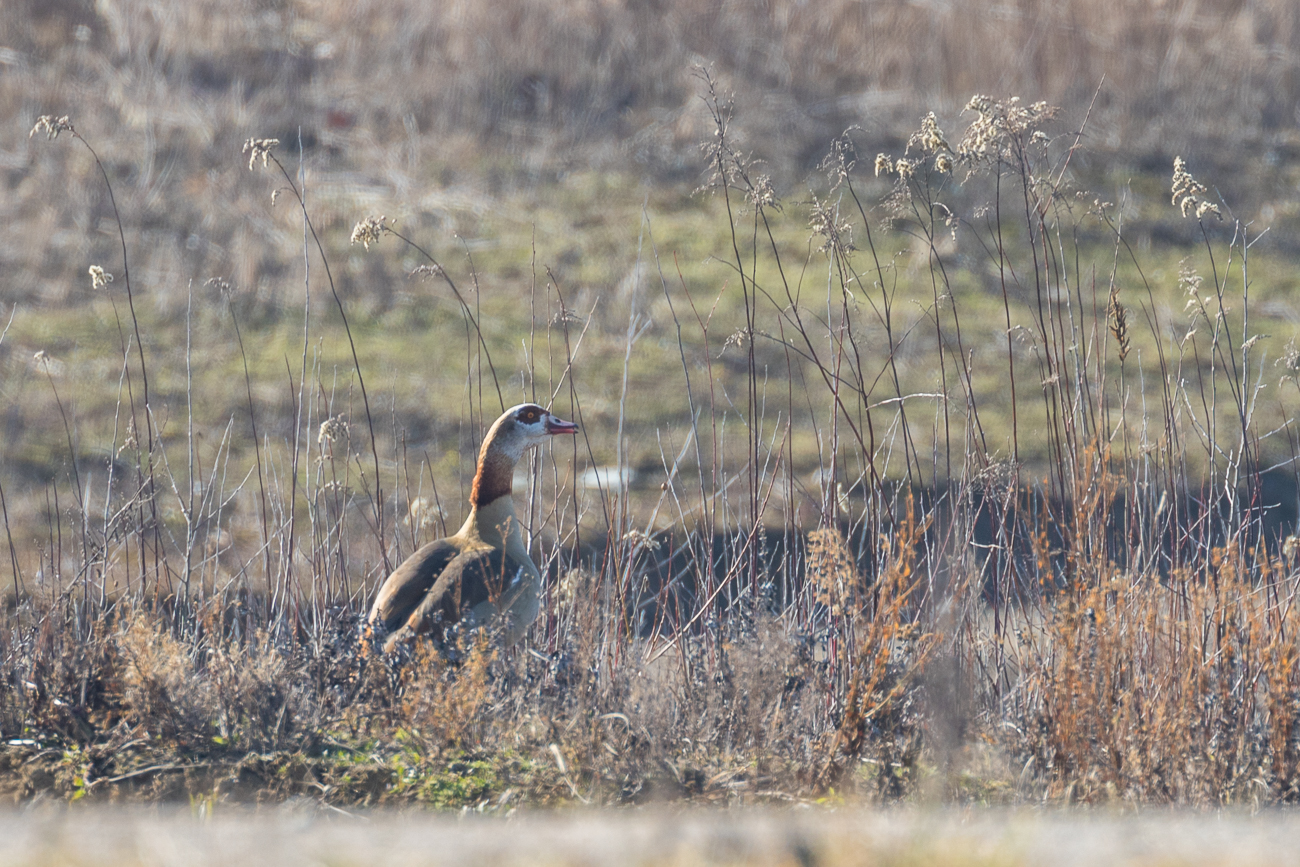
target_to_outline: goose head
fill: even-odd
[[[578,426],[574,423],[561,419],[539,405],[533,404],[521,404],[508,410],[493,424],[483,444],[481,455],[499,454],[508,458],[513,462],[517,461],[527,449],[541,445],[552,436],[563,434],[577,434]]]
[[[553,436],[564,434],[576,434],[579,429],[575,423],[564,420],[539,405],[527,403],[507,409],[491,427],[482,445],[471,497],[471,504],[477,506],[484,505],[497,497],[510,494],[514,467],[524,452],[543,443]]]

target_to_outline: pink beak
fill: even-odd
[[[546,420],[546,430],[549,435],[570,434],[576,434],[579,429],[578,425],[572,422],[566,421],[548,413]]]

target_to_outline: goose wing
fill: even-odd
[[[485,548],[460,554],[449,562],[433,585],[407,619],[406,626],[414,633],[425,631],[436,618],[449,625],[467,617],[473,624],[482,623],[504,608],[516,594],[526,570],[500,549]]]
[[[367,619],[372,626],[382,625],[385,631],[391,631],[407,620],[448,566],[462,551],[452,540],[442,539],[422,546],[393,571],[381,587]]]

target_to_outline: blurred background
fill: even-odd
[[[223,274],[243,292],[276,295],[292,258],[268,221],[265,184],[240,169],[239,147],[249,137],[280,138],[282,156],[297,162],[299,137],[324,225],[352,223],[354,210],[370,210],[467,235],[502,196],[596,171],[659,186],[693,188],[704,178],[699,143],[713,133],[694,68],[706,67],[736,104],[732,132],[789,194],[803,192],[834,135],[859,124],[870,151],[896,149],[930,109],[950,129],[976,92],[1060,105],[1065,128],[1088,124],[1077,170],[1102,161],[1110,171],[1168,173],[1176,153],[1270,223],[1293,216],[1297,192],[1290,166],[1300,145],[1300,8],[1286,0],[1074,0],[988,3],[978,0],[829,0],[825,2],[666,0],[646,2],[441,2],[344,0],[9,0],[0,25],[0,164],[5,176],[5,233],[0,253],[6,301],[62,302],[81,287],[82,259],[102,241],[103,192],[77,148],[46,148],[26,137],[38,114],[68,115],[99,150],[120,190],[124,217],[138,238],[142,288],[173,304],[188,280]],[[538,250],[552,264],[565,250]]]

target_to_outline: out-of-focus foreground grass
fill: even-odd
[[[1216,865],[1285,867],[1299,863],[1294,844],[1298,820],[1282,814],[1228,814],[1211,822],[1161,813],[1141,815],[1101,814],[823,811],[735,813],[565,813],[520,817],[504,822],[481,819],[471,814],[455,819],[389,815],[327,816],[303,810],[281,809],[251,815],[234,811],[201,818],[149,812],[36,812],[0,816],[0,866],[17,867],[94,864],[100,867],[249,864],[340,865],[381,863],[488,864],[516,867],[605,864],[681,867],[746,864],[756,867],[842,867],[944,864],[959,867],[1038,865]]]

